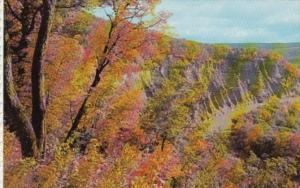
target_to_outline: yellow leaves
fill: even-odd
[[[103,174],[103,177],[97,186],[98,187],[122,187],[123,184],[124,186],[124,177],[126,177],[126,173],[132,166],[137,159],[139,150],[134,146],[127,144],[126,143],[123,147],[122,152],[119,158],[115,159],[114,163],[111,169],[110,169]]]
[[[300,97],[296,98],[295,100],[291,105],[291,109],[294,111],[298,112],[299,114],[300,110]]]
[[[253,95],[256,96],[261,93],[261,92],[264,88],[265,84],[264,82],[263,73],[259,70],[257,74],[255,79],[256,79],[255,83],[253,83],[250,87],[250,89]]]
[[[239,58],[241,62],[239,63],[244,63],[244,61],[248,61],[252,59],[257,56],[257,49],[255,48],[249,47],[243,48],[243,51],[242,51]]]
[[[26,159],[22,159],[20,162],[13,166],[9,170],[9,171],[6,170],[4,174],[4,177],[5,187],[9,188],[24,187],[29,186],[28,183],[26,185],[25,181],[26,183],[25,179],[26,179],[28,174],[36,167],[37,163],[33,158],[24,158]]]
[[[66,28],[64,29],[68,30],[64,32],[66,32],[71,36],[78,35],[84,35],[90,26],[95,20],[92,14],[89,13],[85,11],[80,11],[78,12],[70,15],[70,19],[69,17],[66,24]],[[82,36],[81,37],[78,39],[82,39]]]
[[[257,126],[255,127],[254,127],[250,130],[248,131],[246,136],[247,142],[248,143],[252,143],[259,139],[263,134],[263,131],[261,127]]]
[[[101,155],[98,151],[98,147],[99,145],[97,140],[96,139],[92,139],[90,143],[89,143],[87,147],[87,151],[86,155],[82,156],[79,160],[77,165],[71,176],[69,178],[69,184],[75,187],[83,187],[87,186],[90,179],[97,169],[104,161],[104,160]]]
[[[203,153],[205,152],[209,152],[209,150],[210,146],[208,142],[198,137],[202,137],[198,135],[199,133],[195,131],[196,132],[191,133],[191,135],[189,135],[188,144],[187,144],[184,149],[185,159],[184,165],[185,163],[185,171],[191,170],[189,168],[189,166],[192,166],[195,162],[199,160],[199,156]]]
[[[259,114],[261,119],[266,122],[270,121],[272,116],[272,115],[269,111],[262,109],[261,109]]]
[[[152,76],[151,71],[147,70],[144,70],[139,73],[139,78],[137,82],[137,87],[140,87],[142,89],[149,86],[151,82]]]
[[[9,130],[5,128],[3,132],[4,133],[3,138],[4,143],[3,145],[5,149],[3,151],[5,161],[7,162],[12,159],[17,160],[16,156],[12,156],[14,153],[17,147],[16,145],[17,141],[17,139],[14,133],[10,132]],[[21,151],[19,151],[19,155],[21,156]]]
[[[265,104],[264,103],[263,108],[267,110],[271,113],[274,113],[277,109],[280,102],[279,98],[277,96],[273,95],[274,96],[269,97]]]
[[[53,165],[51,165],[46,167],[38,169],[38,179],[37,184],[42,188],[54,187],[58,177],[59,176],[58,172],[58,168],[55,166]]]
[[[141,177],[137,176],[139,177],[135,177],[131,183],[132,184],[132,188],[142,188],[151,187],[151,184],[148,183],[147,178],[148,177]]]
[[[233,167],[231,169],[228,174],[229,178],[228,178],[231,182],[238,183],[239,183],[241,179],[242,179],[245,174],[245,173],[242,162],[241,160],[236,160],[234,163]],[[235,184],[230,184],[234,187],[237,187],[233,185]]]
[[[214,55],[213,53],[214,58],[218,59],[217,60],[225,58],[228,53],[230,49],[228,46],[224,45],[213,45],[214,53],[213,51]]]
[[[281,82],[282,87],[285,91],[286,92],[291,88],[294,86],[295,79],[294,78],[290,76],[287,76],[283,78]]]
[[[88,0],[86,4],[87,9],[88,8],[92,8],[99,7],[103,2],[103,0]]]
[[[136,146],[133,146],[129,144],[125,144],[125,147],[124,145],[121,157],[117,160],[116,166],[118,169],[118,167],[123,170],[130,168],[131,166],[135,161],[135,160],[138,156],[138,154]],[[122,175],[121,173],[120,175]],[[124,174],[124,171],[123,172]]]
[[[171,41],[172,41],[171,37],[169,37],[165,35],[161,35],[157,37],[159,38],[158,39],[156,43],[155,41],[156,46],[155,46],[157,50],[155,55],[153,56],[157,63],[158,62],[162,62],[162,61],[170,52]]]
[[[270,61],[275,62],[280,61],[278,60],[282,59],[282,54],[278,53],[280,52],[271,51],[273,52],[269,52],[267,57]]]
[[[120,111],[118,110],[121,110],[125,112],[130,110],[131,106],[129,105],[132,104],[140,97],[141,93],[141,91],[139,90],[131,90],[127,92],[126,92],[122,95],[121,95],[118,100],[114,105],[113,103],[112,109],[113,111],[117,111],[116,114],[119,114]]]
[[[287,141],[288,141],[290,137],[290,133],[285,131],[281,131],[283,132],[276,132],[274,136],[276,140],[275,142],[279,149],[280,148],[285,148],[286,144],[287,146]]]
[[[54,160],[50,162],[51,163],[46,166],[40,165],[37,170],[37,180],[36,180],[39,187],[46,188],[51,187],[55,187],[61,172],[65,170],[66,167],[68,167],[74,158],[74,153],[71,151],[70,147],[66,144],[60,144],[56,149],[54,157]]]
[[[199,43],[191,41],[186,41],[185,40],[184,45],[186,48],[186,56],[189,61],[193,61],[194,60],[200,55],[202,48]]]

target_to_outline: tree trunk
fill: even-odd
[[[95,72],[95,76],[93,81],[89,88],[86,96],[83,101],[82,105],[81,105],[77,114],[73,122],[72,123],[71,129],[69,131],[66,137],[65,142],[71,137],[76,129],[77,129],[81,119],[85,112],[86,108],[86,104],[94,88],[96,88],[100,81],[100,75],[104,69],[110,62],[108,58],[107,57],[114,47],[116,45],[117,41],[113,42],[112,46],[110,48],[110,42],[112,39],[112,35],[115,28],[115,23],[114,20],[111,24],[108,34],[108,38],[106,44],[102,53],[103,54],[103,58],[99,60],[97,57],[97,64],[98,66]]]
[[[37,146],[41,154],[44,149],[45,130],[44,123],[44,117],[46,105],[45,103],[44,90],[43,86],[44,78],[42,67],[42,60],[51,28],[51,23],[53,14],[55,8],[56,0],[43,0],[43,7],[41,13],[41,23],[39,28],[37,40],[33,57],[31,74],[32,94],[32,124],[36,135],[37,141]]]
[[[34,130],[29,118],[26,115],[26,110],[22,105],[18,97],[15,89],[13,76],[12,69],[11,57],[8,51],[7,42],[5,42],[4,70],[4,83],[5,83],[4,87],[5,119],[9,116],[8,121],[13,121],[12,123],[8,123],[11,129],[16,132],[17,137],[19,137],[21,144],[23,156],[33,156],[38,157],[38,152],[36,142],[36,138]]]
[[[105,58],[102,62],[104,62],[96,70],[96,71],[93,82],[92,83],[89,88],[86,96],[83,101],[83,102],[80,107],[72,124],[71,128],[68,133],[65,140],[66,141],[71,137],[76,129],[77,129],[81,119],[83,116],[85,112],[86,108],[86,104],[89,98],[92,93],[92,92],[98,85],[100,81],[100,76],[105,67],[107,66],[109,61]]]

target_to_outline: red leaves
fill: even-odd
[[[287,152],[291,155],[296,155],[298,154],[299,156],[300,152],[300,133],[293,133],[292,135],[291,133],[288,139]]]

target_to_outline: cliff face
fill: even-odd
[[[195,60],[194,60],[182,71],[186,80],[186,85],[191,85],[207,75],[200,72],[201,68],[208,70],[207,64],[211,64],[213,73],[208,87],[206,96],[201,98],[210,99],[208,98],[214,98],[223,88],[227,94],[224,98],[214,102],[218,102],[217,108],[227,105],[236,104],[242,101],[244,96],[247,94],[251,95],[251,99],[255,102],[264,100],[267,97],[275,94],[280,95],[284,94],[299,95],[299,78],[295,78],[291,80],[290,87],[285,88],[284,84],[287,80],[289,76],[293,77],[294,75],[287,70],[288,62],[278,56],[278,54],[272,54],[265,51],[258,51],[249,49],[220,47],[206,46]],[[153,96],[156,90],[161,87],[161,84],[170,71],[172,64],[181,59],[173,55],[169,55],[162,65],[156,68],[153,73],[154,77],[153,81],[147,89],[147,92],[149,97]],[[228,54],[223,54],[224,57],[215,59],[214,55],[219,48],[222,48]],[[259,86],[260,83],[260,88],[255,88],[255,86]]]
[[[189,186],[207,186],[218,187],[228,180],[226,176],[219,174],[218,160],[223,160],[238,166],[224,167],[219,168],[227,168],[226,173],[238,173],[245,178],[237,184],[245,188],[250,185],[277,186],[283,185],[290,180],[296,184],[299,178],[300,169],[296,167],[299,163],[299,150],[295,149],[294,144],[299,142],[298,138],[300,128],[299,109],[300,83],[299,71],[276,53],[243,48],[238,49],[221,46],[203,46],[196,44],[188,44],[184,41],[174,41],[171,48],[171,52],[162,63],[151,72],[152,78],[145,87],[146,99],[145,106],[141,114],[141,126],[150,138],[150,153],[158,149],[163,151],[166,143],[170,143],[175,147],[174,155],[187,162],[183,168],[190,168],[188,173],[174,180],[178,187]],[[265,181],[258,180],[262,172],[259,171],[258,162],[266,170],[271,159],[275,161],[273,165],[281,166],[290,165],[291,160],[296,160],[296,166],[292,165],[296,173],[291,176],[280,170],[270,170],[267,175],[269,179]],[[277,177],[281,176],[277,182],[273,182],[272,173]],[[255,155],[255,165],[247,161]],[[281,138],[280,134],[287,134],[287,139]],[[277,142],[287,142],[281,145]],[[210,175],[214,179],[208,180]],[[184,47],[189,45],[190,50]],[[259,174],[253,176],[252,172]]]
[[[161,44],[153,44],[153,54],[139,58],[132,62],[125,59],[119,60],[107,67],[101,76],[101,82],[90,97],[79,129],[70,144],[62,142],[73,120],[74,115],[86,93],[85,86],[89,84],[94,75],[94,60],[87,61],[83,58],[73,61],[76,55],[84,57],[84,50],[82,46],[74,47],[73,55],[67,59],[51,60],[45,69],[46,73],[56,72],[55,65],[58,64],[62,71],[54,79],[47,78],[47,83],[58,88],[51,96],[46,114],[47,129],[46,156],[41,162],[30,158],[25,160],[21,158],[19,143],[14,134],[5,129],[5,170],[7,187],[150,187],[283,187],[299,187],[300,159],[300,79],[299,70],[275,53],[245,48],[231,48],[224,46],[203,45],[190,41],[165,39]],[[59,43],[50,43],[50,48],[59,45],[55,48],[60,49]],[[53,56],[46,55],[48,59]]]
[[[173,52],[157,67],[152,71],[152,80],[146,87],[145,91],[151,108],[153,108],[153,101],[161,101],[161,104],[154,105],[159,112],[153,114],[152,125],[149,129],[154,128],[161,134],[166,134],[163,127],[172,127],[168,121],[168,115],[181,116],[181,112],[173,111],[179,106],[185,106],[188,113],[184,121],[189,122],[187,126],[192,126],[193,122],[208,119],[210,115],[224,108],[232,108],[241,103],[247,103],[258,104],[262,103],[270,97],[275,96],[281,97],[286,96],[300,96],[300,84],[299,73],[291,71],[291,65],[277,54],[275,53],[244,48],[230,48],[223,46],[202,46],[194,44],[193,48],[197,48],[190,58],[186,49],[181,49],[182,51],[177,54]],[[172,45],[172,49],[184,48],[185,41],[174,41]],[[185,54],[181,54],[183,50]]]

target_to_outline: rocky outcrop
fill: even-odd
[[[185,123],[187,127],[192,126],[197,122],[205,120],[208,114],[212,114],[219,109],[226,107],[231,108],[242,102],[257,103],[261,103],[269,97],[273,95],[281,96],[284,95],[300,95],[299,89],[300,81],[299,77],[292,74],[286,67],[288,64],[284,59],[277,57],[272,53],[238,48],[223,48],[227,52],[220,57],[217,47],[213,46],[201,46],[202,50],[196,58],[192,60],[187,60],[186,56],[180,56],[171,54],[152,72],[152,80],[145,90],[148,99],[155,98],[156,94],[163,91],[166,80],[172,83],[172,75],[175,69],[182,73],[183,83],[177,85],[175,90],[168,98],[165,102],[161,101],[160,107],[160,111],[155,114],[151,129],[155,130],[156,134],[161,135],[165,134],[166,130],[175,125],[170,125],[168,118],[171,114],[181,116],[176,110],[179,106],[185,106],[189,113],[185,119]],[[193,90],[197,94],[188,102],[177,103],[188,97]],[[179,61],[190,61],[183,67],[172,66]],[[178,41],[173,45],[179,46]],[[287,84],[283,83],[290,82]]]

